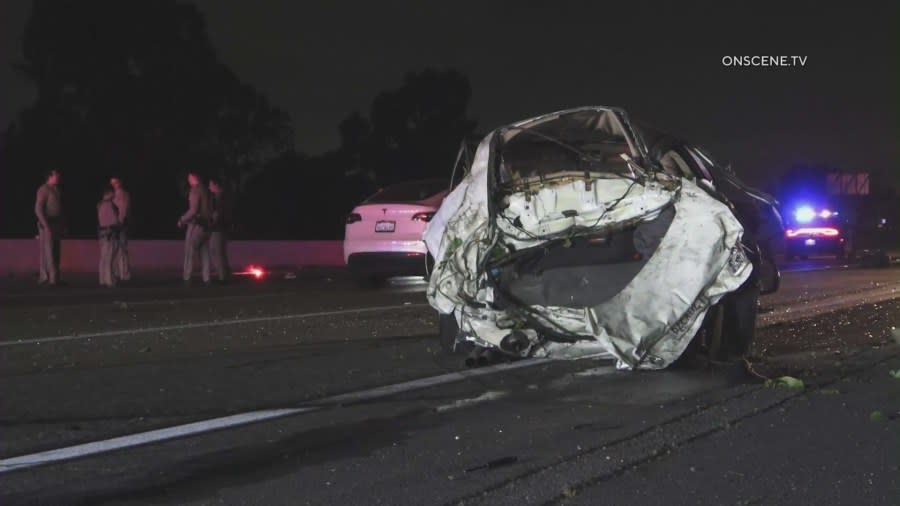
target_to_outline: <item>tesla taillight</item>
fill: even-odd
[[[361,215],[357,213],[352,213],[347,216],[346,221],[347,224],[350,224],[361,221],[362,219]]]
[[[436,212],[421,212],[413,215],[411,220],[415,221],[430,222]]]

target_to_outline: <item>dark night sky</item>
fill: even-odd
[[[844,3],[826,7],[823,2],[790,2],[790,6],[757,2],[655,5],[641,2],[554,2],[552,6],[526,7],[523,2],[330,2],[198,0],[213,41],[223,60],[244,80],[257,87],[292,115],[300,151],[316,154],[337,146],[336,124],[353,109],[365,110],[377,92],[398,86],[404,72],[427,67],[456,67],[470,77],[474,93],[470,109],[483,132],[498,125],[555,109],[588,104],[622,106],[642,120],[707,146],[719,158],[732,160],[747,180],[759,184],[793,163],[802,162],[883,172],[896,184],[898,169],[898,2]],[[29,2],[4,0],[0,20],[0,74],[4,92],[0,97],[0,119],[4,124],[33,98],[33,91],[8,68],[19,57],[21,32],[29,10]],[[804,68],[724,68],[720,60],[726,55],[807,55]]]

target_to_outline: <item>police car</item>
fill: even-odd
[[[825,207],[817,208],[810,205],[801,205],[795,209],[785,233],[785,255],[787,260],[792,260],[798,257],[804,259],[814,255],[832,255],[839,259],[844,259],[847,254],[847,245],[844,230],[839,212]]]

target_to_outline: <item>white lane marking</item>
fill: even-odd
[[[479,396],[472,398],[460,399],[448,404],[435,407],[435,412],[443,412],[470,407],[474,405],[507,397],[510,392],[502,391],[488,391]]]
[[[190,297],[174,299],[126,300],[108,300],[87,302],[78,304],[56,305],[49,306],[56,310],[63,309],[82,308],[86,306],[98,306],[121,305],[133,306],[154,305],[173,305],[189,303],[205,303],[223,301],[285,297],[310,295],[311,292],[304,292],[296,290],[289,291],[285,291],[258,293],[250,293],[238,295],[211,296],[207,297]],[[424,292],[424,289],[413,290],[401,287],[387,293],[389,295],[406,294]]]
[[[291,415],[316,410],[320,408],[297,408],[293,409],[266,410],[250,412],[155,430],[83,444],[0,460],[0,473],[56,462],[68,460],[90,455],[197,434]]]
[[[379,387],[359,392],[353,392],[334,396],[323,399],[317,403],[336,403],[359,402],[392,395],[411,390],[425,388],[472,378],[502,370],[507,370],[544,364],[555,360],[544,358],[538,358],[509,363],[464,370],[427,378],[423,378],[401,383]]]
[[[178,299],[161,299],[130,301],[126,300],[116,300],[93,304],[102,306],[111,305],[125,305],[130,306],[153,305],[172,305],[195,302],[201,302],[205,303],[223,301],[270,298],[315,295],[310,292],[288,291],[275,292],[255,294],[186,298]],[[79,305],[59,306],[52,306],[52,309],[78,307],[82,307],[86,304]],[[388,293],[388,295],[403,294],[412,293],[398,290]]]
[[[448,373],[370,389],[327,397],[297,408],[259,410],[124,436],[4,459],[0,460],[0,474],[51,463],[65,461],[97,454],[180,438],[187,437],[218,430],[319,410],[326,406],[377,399],[397,394],[459,381],[494,373],[550,363],[552,359],[533,359],[507,364],[501,364],[468,370]]]
[[[598,376],[602,376],[612,374],[618,371],[614,366],[607,366],[605,367],[601,367],[589,369],[581,371],[574,373],[575,376],[583,377]]]
[[[840,269],[843,270],[850,270],[853,266],[846,264],[839,264],[837,265],[809,265],[787,266],[780,268],[781,273],[797,273],[812,272],[832,270]]]
[[[161,305],[176,304],[195,302],[213,302],[221,300],[228,300],[262,298],[295,295],[301,293],[294,291],[283,291],[279,292],[253,293],[241,295],[212,296],[206,297],[188,297],[176,299],[161,299],[139,300],[130,301],[126,299],[101,300],[89,301],[71,304],[54,304],[43,307],[38,306],[38,309],[51,308],[57,310],[63,309],[84,308],[88,306],[103,306],[124,304],[131,305],[152,305],[157,304]],[[75,296],[80,295],[77,293],[72,294],[67,292],[66,295]],[[89,295],[97,292],[88,292],[83,295]],[[24,298],[28,296],[16,296]]]
[[[329,311],[238,319],[201,322],[175,325],[116,330],[86,334],[77,334],[27,339],[0,341],[0,347],[4,347],[51,342],[90,339],[92,338],[125,335],[130,335],[179,330],[181,330],[247,324],[338,315],[365,313],[393,310],[426,307],[431,307],[426,303],[403,303],[405,304]]]
[[[154,299],[145,301],[141,300],[130,302],[127,300],[114,300],[111,304],[144,305],[166,305],[196,302],[207,302],[228,301],[248,299],[284,297],[315,295],[313,292],[295,290],[293,291],[270,292],[264,293],[220,296],[200,297],[194,297],[178,299]],[[424,293],[425,289],[409,289],[406,287],[401,286],[386,292],[386,295],[405,295],[413,293]],[[80,305],[64,306],[67,307],[76,307],[85,305]],[[108,303],[98,303],[97,305],[107,305]],[[64,307],[54,305],[53,308]]]
[[[129,306],[152,305],[170,305],[197,302],[208,302],[225,301],[277,297],[283,297],[297,295],[298,292],[285,291],[283,292],[272,292],[256,294],[232,295],[225,296],[195,297],[176,299],[162,299],[140,300],[133,301],[125,300],[117,300],[93,303],[89,305],[119,305],[124,304]],[[87,304],[77,304],[66,306],[52,306],[54,310],[62,307],[66,308],[75,307],[82,307]]]

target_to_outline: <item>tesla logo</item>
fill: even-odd
[[[383,208],[383,214],[387,215],[386,214],[387,208]]]

